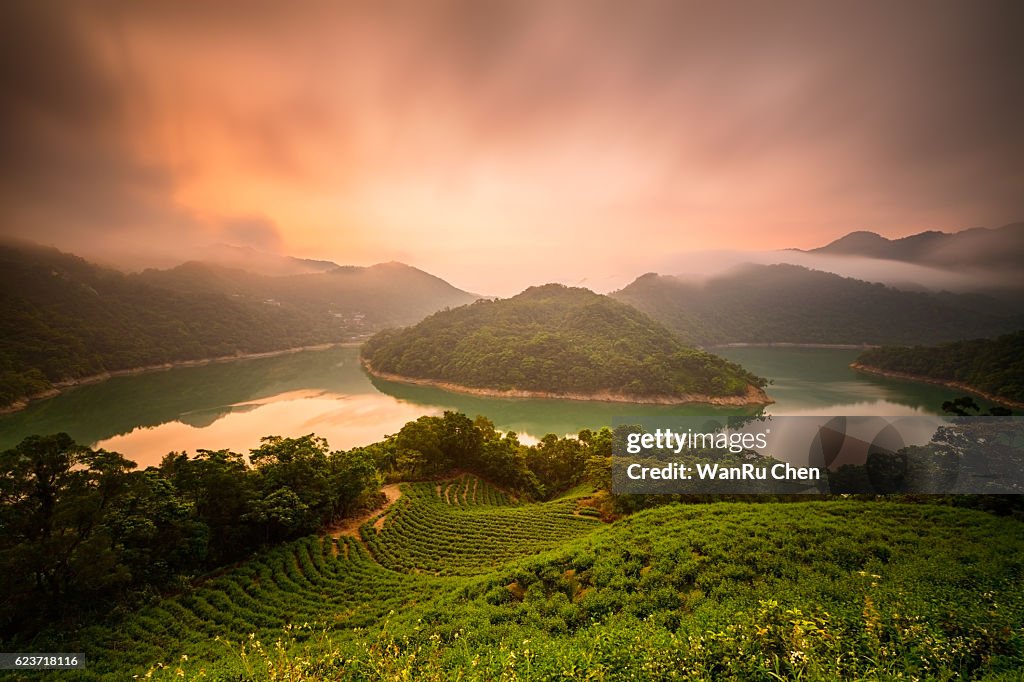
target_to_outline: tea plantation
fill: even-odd
[[[474,477],[464,476],[454,482],[406,484],[403,494],[378,531],[370,524],[363,525],[361,532],[374,557],[383,565],[394,570],[441,575],[474,575],[492,570],[497,565],[559,546],[594,529],[600,523],[591,517],[574,514],[576,499],[565,499],[541,504],[515,505],[500,491]]]
[[[545,503],[520,503],[480,480],[465,475],[455,480],[402,484],[402,495],[383,517],[366,521],[357,537],[310,537],[284,545],[205,580],[195,589],[80,632],[63,650],[86,652],[88,670],[56,672],[51,679],[151,679],[415,680],[908,679],[1019,679],[1024,671],[1024,528],[1018,520],[948,506],[851,501],[745,504],[667,505],[605,525],[584,511],[582,491]]]

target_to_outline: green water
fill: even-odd
[[[549,433],[565,434],[609,424],[616,415],[693,415],[754,413],[751,409],[716,409],[703,406],[649,406],[577,401],[481,398],[369,378],[359,366],[357,347],[339,347],[326,350],[184,368],[114,379],[77,388],[13,414],[0,416],[0,448],[10,447],[29,434],[64,431],[80,442],[121,452],[142,466],[157,463],[168,451],[229,448],[243,453],[258,445],[260,437],[268,435],[295,436],[314,433],[327,438],[333,448],[347,448],[376,441],[418,416],[452,410],[489,416],[501,430],[514,430],[530,441]],[[847,367],[858,352],[854,350],[795,348],[719,348],[714,351],[775,382],[767,390],[777,402],[766,410],[772,414],[889,415],[938,413],[942,402],[960,394],[944,388],[859,374]]]

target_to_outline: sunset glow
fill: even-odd
[[[581,282],[601,292],[621,285],[673,255],[703,249],[748,250],[819,246],[852,230],[869,229],[892,238],[928,229],[952,231],[978,225],[995,227],[1024,217],[1024,138],[1020,131],[1019,42],[1020,5],[920,4],[620,4],[432,3],[370,3],[250,4],[228,7],[168,3],[76,5],[5,4],[3,117],[5,233],[25,236],[121,266],[173,265],[219,242],[352,265],[399,260],[432,272],[469,291],[507,295],[539,281]]]

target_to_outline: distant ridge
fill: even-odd
[[[479,297],[454,287],[444,280],[414,267],[396,262],[383,263],[370,266],[338,266],[325,271],[282,276],[270,276],[204,262],[191,262],[166,270],[148,270],[132,276],[150,285],[181,292],[193,293],[214,291],[237,300],[265,303],[269,301],[298,308],[308,313],[356,322],[367,332],[387,326],[402,326],[412,324],[437,310],[466,304]]]
[[[870,231],[855,231],[824,246],[805,251],[809,253],[854,256],[892,260],[944,268],[960,267],[972,269],[993,268],[1020,268],[1024,260],[1024,222],[1017,222],[998,228],[973,228],[953,233],[937,231],[927,231],[897,239],[889,239]]]
[[[851,344],[858,345],[937,343],[984,336],[994,336],[1024,328],[1022,315],[997,315],[990,311],[999,307],[985,296],[911,292],[789,264],[767,265],[748,264],[700,284],[651,273],[642,276],[610,297],[634,306],[677,332],[686,341],[693,344],[750,343]]]

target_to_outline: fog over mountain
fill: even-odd
[[[982,268],[1009,269],[1019,268],[1024,261],[1024,222],[1016,222],[996,229],[972,228],[949,234],[941,231],[928,231],[896,239],[888,239],[873,232],[861,231],[851,233],[822,247],[811,249],[809,253],[857,256],[932,265],[938,267],[977,269]]]
[[[791,249],[764,251],[719,250],[677,254],[652,264],[653,271],[693,282],[704,282],[711,278],[731,273],[744,264],[790,264],[870,282],[878,282],[902,289],[962,292],[985,292],[1016,291],[1024,288],[1020,270],[1024,257],[1024,223],[1013,223],[996,229],[974,228],[952,233],[929,231],[894,240],[866,231],[854,232],[823,246],[809,250]]]
[[[788,264],[762,265],[747,264],[700,282],[648,273],[610,296],[641,309],[692,343],[707,345],[731,343],[915,344],[923,344],[993,336],[1024,328],[1024,315],[1018,305],[984,295],[907,291]]]

